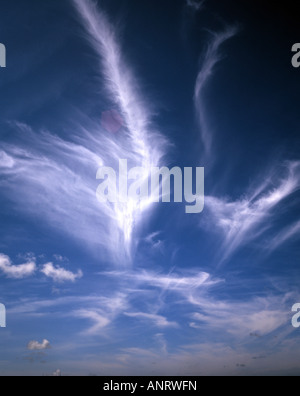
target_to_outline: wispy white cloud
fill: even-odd
[[[45,339],[41,342],[43,343],[39,343],[38,341],[30,341],[28,344],[27,349],[33,351],[39,351],[49,349],[51,348],[51,345],[49,341]]]
[[[211,32],[212,38],[202,61],[201,67],[198,73],[194,91],[194,96],[195,108],[199,124],[202,142],[203,143],[204,151],[210,161],[212,158],[212,152],[213,138],[214,134],[210,126],[206,112],[204,90],[213,75],[215,67],[222,60],[222,56],[220,49],[223,44],[238,33],[238,27],[228,27],[225,31],[218,33]]]
[[[25,264],[17,265],[13,265],[9,257],[5,255],[1,254],[0,255],[0,269],[7,278],[20,279],[22,279],[30,276],[33,275],[36,270],[36,264],[34,260],[32,259],[26,263]]]
[[[168,144],[165,138],[153,127],[151,107],[142,95],[133,72],[125,60],[119,44],[115,25],[110,24],[105,14],[91,0],[72,0],[83,28],[85,37],[96,53],[99,73],[104,75],[108,99],[114,103],[124,122],[119,133],[115,135],[108,133],[101,125],[101,116],[95,121],[84,116],[78,111],[78,118],[72,121],[72,133],[69,140],[65,140],[45,130],[34,131],[30,126],[18,121],[11,121],[9,126],[19,133],[18,144],[1,143],[0,185],[4,192],[15,205],[17,210],[25,211],[35,217],[38,216],[58,231],[78,240],[87,248],[99,251],[99,246],[116,264],[123,265],[131,261],[133,251],[137,245],[139,236],[136,232],[140,220],[146,218],[152,203],[146,199],[139,205],[132,201],[122,204],[101,204],[96,197],[97,183],[96,178],[97,168],[105,165],[117,169],[119,159],[127,159],[129,166],[139,166],[145,169],[145,179],[151,166],[158,165],[166,152]]]
[[[196,11],[200,11],[203,7],[205,3],[205,0],[186,0],[186,2],[187,6],[191,8]]]
[[[85,365],[79,358],[61,362],[60,367],[66,372],[75,375],[87,375],[91,373],[112,376],[148,376],[172,376],[176,375],[191,376],[227,376],[252,375],[256,376],[267,375],[275,376],[286,375],[297,375],[299,364],[299,341],[298,337],[283,342],[276,348],[270,348],[269,344],[251,345],[248,351],[244,345],[239,343],[233,347],[226,342],[209,341],[205,342],[201,336],[196,336],[199,341],[186,345],[179,345],[170,352],[162,350],[162,346],[158,343],[154,346],[124,348],[120,351],[115,352],[101,353],[101,356],[82,355]]]
[[[48,277],[53,279],[56,282],[74,282],[78,279],[82,278],[83,274],[84,273],[80,270],[79,269],[77,273],[74,273],[63,268],[58,266],[54,266],[53,263],[46,263],[41,270],[42,273]]]
[[[154,337],[158,345],[161,349],[161,353],[166,356],[168,353],[168,349],[167,342],[165,338],[164,334],[160,333],[157,334],[156,333]]]
[[[191,295],[189,299],[190,303],[198,307],[200,311],[194,313],[191,318],[190,326],[197,329],[201,329],[205,326],[206,331],[213,330],[222,330],[226,329],[227,333],[239,338],[245,339],[249,338],[251,334],[256,334],[260,336],[264,336],[269,334],[289,323],[289,311],[285,300],[287,296],[280,297],[272,296],[261,298],[257,298],[244,302],[218,301],[214,299],[201,296]]]
[[[172,322],[168,321],[165,317],[160,315],[150,314],[140,312],[134,313],[130,313],[126,312],[125,315],[132,318],[136,318],[142,321],[151,322],[153,322],[155,326],[163,328],[166,327],[178,327],[178,325],[176,322]]]
[[[299,238],[300,234],[300,221],[297,221],[297,222],[287,227],[280,232],[274,237],[272,239],[270,243],[265,247],[271,251],[275,251],[276,250],[284,244],[289,241],[295,238]]]
[[[211,277],[211,275],[205,272],[191,272],[187,274],[181,276],[178,274],[162,274],[144,270],[137,272],[119,272],[117,271],[106,273],[106,275],[114,277],[121,279],[127,279],[131,285],[142,285],[146,286],[155,287],[165,290],[181,292],[194,290],[203,287],[207,287],[212,286],[220,282],[220,280],[216,280]]]
[[[231,336],[231,339],[249,341],[250,334],[267,335],[280,329],[289,323],[289,301],[297,301],[297,296],[287,292],[281,296],[271,294],[263,297],[251,298],[240,301],[236,301],[224,298],[222,300],[215,296],[212,288],[220,287],[222,281],[226,284],[225,280],[215,280],[208,274],[202,274],[191,276],[163,275],[141,271],[135,274],[124,274],[110,273],[106,275],[128,281],[127,291],[133,295],[141,292],[147,296],[147,307],[151,306],[152,310],[150,314],[142,312],[132,312],[126,311],[125,315],[145,321],[153,321],[157,327],[177,327],[175,323],[167,317],[169,313],[164,301],[168,300],[167,293],[175,293],[180,297],[173,300],[173,307],[177,306],[184,307],[186,318],[190,317],[189,326],[197,331],[201,330],[206,334],[213,332],[220,332],[220,341]],[[158,301],[158,304],[151,305],[150,301]],[[181,325],[186,326],[189,321],[184,321]],[[248,284],[246,279],[244,284]],[[145,294],[148,290],[149,295]]]
[[[78,310],[74,312],[73,311],[73,316],[80,318],[87,319],[93,322],[92,326],[86,330],[84,332],[85,335],[100,335],[102,330],[108,326],[111,322],[111,320],[110,319],[95,311],[83,309],[82,310]]]
[[[161,234],[161,232],[157,231],[159,232],[154,232],[150,234],[145,238],[145,242],[150,245],[152,249],[157,250],[163,252],[164,250],[165,245],[164,241],[161,240],[161,238],[159,238]]]
[[[82,305],[86,306],[91,304],[95,304],[99,301],[99,297],[95,296],[66,296],[64,297],[55,298],[49,299],[42,299],[37,300],[33,299],[23,299],[13,306],[8,308],[9,314],[17,315],[19,316],[24,315],[28,316],[38,314],[38,315],[49,314],[49,308],[51,308],[54,312],[56,307],[57,313],[59,313],[63,306],[64,307],[75,305],[79,306]]]
[[[99,57],[106,80],[106,87],[111,99],[115,102],[125,122],[126,127],[124,131],[125,139],[122,143],[126,145],[123,148],[122,157],[118,154],[117,158],[125,158],[145,169],[144,179],[148,179],[150,167],[159,165],[165,153],[167,142],[165,138],[153,128],[151,120],[152,116],[149,105],[142,96],[136,80],[125,60],[117,41],[117,33],[102,12],[96,7],[95,3],[89,0],[73,0],[86,32],[89,41]],[[116,204],[113,208],[116,220],[123,233],[124,240],[128,253],[131,245],[134,227],[138,222],[142,212],[150,207],[150,200],[145,200],[138,205],[134,202],[129,200],[127,204]],[[115,148],[109,145],[105,149],[115,157]]]
[[[129,309],[131,309],[128,299],[128,294],[120,292],[116,292],[110,296],[97,295],[73,296],[58,297],[47,300],[33,299],[21,299],[16,303],[7,307],[7,314],[19,317],[25,316],[28,317],[43,317],[52,316],[56,318],[65,318],[66,314],[76,320],[82,320],[88,323],[85,329],[80,334],[88,336],[101,335],[105,335],[104,330],[114,323],[117,318]]]
[[[264,181],[253,191],[249,191],[240,200],[232,201],[225,199],[210,197],[206,197],[206,207],[210,211],[213,221],[217,228],[221,233],[223,238],[222,257],[222,262],[228,258],[242,246],[258,238],[267,230],[272,226],[271,221],[265,222],[272,215],[275,208],[287,198],[300,189],[300,162],[289,162],[286,167],[286,173],[284,176],[266,177]],[[294,235],[298,228],[298,224],[279,237],[283,242]],[[277,244],[273,243],[269,248],[275,248]]]
[[[103,331],[110,325],[128,308],[128,304],[127,295],[123,293],[117,293],[111,297],[98,297],[91,307],[87,307],[80,309],[72,311],[70,315],[76,318],[87,319],[93,323],[92,325],[82,332],[82,334],[90,336],[103,335]]]

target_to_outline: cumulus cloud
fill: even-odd
[[[59,369],[55,371],[52,376],[55,377],[61,377],[62,376],[61,371],[60,369]]]
[[[18,279],[22,279],[30,276],[33,275],[36,270],[36,264],[34,260],[35,259],[32,259],[26,263],[25,264],[17,265],[13,265],[9,257],[5,255],[1,254],[0,255],[0,269],[7,278]]]
[[[51,348],[51,345],[49,341],[45,339],[41,342],[43,343],[39,343],[38,341],[30,341],[28,344],[27,349],[33,351],[39,351],[46,350]]]
[[[81,270],[80,271],[79,269],[77,273],[74,273],[63,268],[58,266],[54,266],[53,263],[48,263],[43,266],[41,272],[48,277],[53,279],[56,282],[74,282],[78,279],[82,278],[83,274]]]

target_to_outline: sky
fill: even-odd
[[[266,1],[198,0],[71,0],[44,2],[33,0],[0,1],[0,41],[7,48],[6,68],[0,68],[0,301],[6,308],[7,328],[0,328],[0,375],[76,375],[80,376],[143,375],[300,375],[300,330],[292,327],[292,306],[299,302],[300,156],[298,92],[300,88],[300,70],[292,67],[292,45],[299,41],[295,3],[289,0],[279,7]],[[100,203],[97,199],[97,170],[104,165],[117,169],[119,159],[127,159],[131,167],[205,167],[205,207],[201,214],[185,214],[185,203]]]

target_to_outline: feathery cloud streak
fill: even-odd
[[[206,197],[206,204],[211,214],[213,221],[223,238],[222,257],[221,262],[227,259],[242,246],[256,239],[272,226],[271,222],[264,221],[273,214],[273,209],[275,208],[287,198],[300,189],[300,177],[299,173],[300,167],[300,162],[287,162],[285,175],[280,177],[276,176],[275,179],[270,176],[253,191],[249,191],[242,199],[234,201],[212,197]],[[283,243],[293,236],[300,226],[297,224],[279,237],[278,243]],[[269,248],[276,248],[276,244],[274,240]]]
[[[289,310],[285,301],[288,295],[284,296],[280,298],[272,295],[262,298],[256,298],[251,301],[239,302],[223,301],[219,301],[207,297],[192,295],[189,300],[190,303],[198,307],[199,311],[194,313],[191,317],[193,321],[189,324],[192,328],[201,329],[205,326],[207,331],[210,330],[226,329],[227,333],[239,338],[247,338],[252,334],[256,334],[260,336],[265,336],[277,330],[282,326],[287,324],[289,319]]]
[[[290,240],[297,237],[298,236],[299,239],[300,231],[300,221],[297,221],[297,222],[287,227],[280,232],[274,237],[273,237],[271,241],[267,247],[270,251],[270,252],[274,251]]]
[[[155,326],[162,328],[171,327],[178,327],[177,323],[175,322],[170,322],[164,317],[160,315],[150,314],[139,312],[137,313],[125,313],[125,315],[132,318],[136,318],[142,321],[151,322],[153,322]]]
[[[73,2],[85,30],[88,39],[99,58],[99,74],[104,73],[108,95],[115,104],[125,121],[125,125],[117,137],[105,131],[100,123],[86,118],[84,128],[79,120],[75,120],[75,128],[69,142],[47,131],[33,131],[29,125],[15,121],[10,122],[10,126],[19,133],[17,146],[3,141],[0,153],[0,173],[2,177],[0,183],[7,196],[16,204],[18,210],[28,212],[33,216],[38,216],[58,230],[78,240],[87,247],[94,249],[100,246],[114,262],[122,265],[130,263],[138,238],[135,231],[142,214],[144,220],[152,203],[146,199],[139,205],[132,201],[122,204],[102,204],[97,201],[96,196],[97,183],[95,179],[98,167],[105,165],[116,169],[120,158],[127,159],[130,166],[140,166],[145,169],[145,180],[149,175],[150,166],[159,165],[168,144],[161,134],[154,130],[151,125],[151,114],[139,91],[134,75],[123,59],[117,40],[116,34],[104,15],[91,0],[84,1],[74,0]]]
[[[203,91],[213,74],[216,65],[222,60],[222,56],[220,52],[220,47],[227,41],[233,37],[238,33],[238,27],[229,27],[224,32],[218,33],[212,33],[212,39],[209,44],[200,69],[197,76],[194,93],[194,102],[202,140],[204,150],[203,151],[207,159],[211,160],[213,141],[213,133],[209,125],[209,121],[208,121],[205,107]]]
[[[99,11],[95,3],[89,0],[72,0],[81,18],[84,27],[87,33],[89,41],[99,57],[100,64],[101,64],[106,81],[106,86],[112,100],[117,106],[125,121],[126,127],[124,132],[127,139],[125,140],[126,149],[123,153],[122,157],[130,160],[136,165],[145,169],[143,177],[147,180],[151,167],[159,165],[165,153],[167,142],[163,136],[153,129],[151,122],[151,114],[148,109],[148,105],[142,97],[138,88],[136,80],[132,72],[124,60],[116,38],[116,33],[105,17],[104,13]],[[145,199],[138,205],[132,200],[125,204],[115,204],[114,209],[117,221],[124,234],[125,242],[129,248],[133,231],[141,211],[144,211],[151,206],[150,200]]]
[[[191,8],[196,11],[200,11],[203,7],[205,2],[205,0],[186,0],[186,2],[187,6]]]
[[[197,289],[203,287],[210,287],[220,282],[220,280],[216,280],[212,279],[211,275],[207,273],[203,272],[194,272],[184,275],[180,276],[179,274],[162,274],[156,273],[149,271],[143,271],[137,272],[118,272],[118,271],[106,273],[105,275],[121,279],[125,279],[129,281],[131,285],[142,285],[170,291],[181,292],[189,292]]]

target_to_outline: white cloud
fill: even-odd
[[[97,183],[96,178],[97,169],[104,165],[117,169],[119,158],[128,159],[130,166],[141,166],[146,169],[153,165],[159,165],[168,145],[165,139],[152,124],[154,113],[141,94],[137,81],[132,70],[124,59],[118,40],[115,24],[110,24],[105,14],[91,1],[72,0],[84,30],[84,36],[95,51],[99,74],[103,75],[108,99],[123,117],[124,123],[121,133],[114,135],[110,134],[101,126],[100,115],[98,120],[91,119],[78,110],[72,122],[70,140],[64,140],[45,130],[34,131],[29,125],[15,121],[10,122],[10,126],[19,132],[22,137],[14,146],[4,141],[1,153],[5,166],[0,168],[0,187],[8,197],[19,209],[32,216],[41,218],[58,231],[69,235],[79,241],[87,248],[94,251],[100,247],[105,257],[122,264],[130,262],[135,248],[134,237],[139,238],[136,225],[149,214],[151,203],[145,200],[140,206],[134,203],[109,205],[99,203],[96,198]],[[96,92],[103,91],[103,86],[94,88]]]
[[[128,287],[128,293],[147,295],[147,310],[152,302],[152,313],[136,312],[130,312],[126,311],[125,315],[147,322],[151,321],[158,327],[177,326],[165,314],[166,302],[168,293],[176,293],[180,298],[173,300],[173,306],[178,305],[185,308],[186,316],[190,315],[190,328],[210,333],[215,330],[223,341],[225,336],[224,329],[228,337],[248,340],[251,334],[268,335],[288,323],[289,310],[287,299],[297,300],[297,297],[286,294],[281,297],[271,295],[259,298],[248,299],[243,302],[215,298],[211,293],[211,288],[226,282],[222,280],[214,280],[208,273],[202,273],[181,277],[177,274],[164,275],[143,271],[135,273],[121,273],[111,272],[106,275],[111,276],[127,281]],[[194,311],[197,306],[198,312]],[[162,316],[159,312],[164,312]]]
[[[203,8],[205,1],[206,0],[186,0],[186,2],[187,6],[192,8],[193,9],[197,11],[199,11]]]
[[[48,277],[52,278],[55,282],[74,282],[78,279],[82,278],[83,274],[81,270],[79,270],[76,274],[63,268],[58,266],[54,266],[53,263],[48,263],[43,266],[41,272]]]
[[[137,272],[112,272],[106,273],[106,275],[116,277],[122,279],[127,279],[133,284],[143,284],[151,287],[155,287],[160,288],[165,290],[181,292],[189,291],[204,287],[202,288],[212,286],[222,281],[219,280],[213,280],[209,273],[203,272],[195,272],[193,271],[182,275],[169,273],[170,274],[162,274],[144,270]]]
[[[27,349],[33,351],[39,351],[49,349],[51,348],[51,345],[49,341],[45,339],[41,342],[43,343],[39,343],[38,341],[30,341],[28,344]]]
[[[150,234],[145,238],[145,242],[150,245],[152,249],[162,252],[164,251],[165,244],[159,237],[161,234],[161,232],[155,232]]]
[[[53,311],[55,307],[60,307],[59,311],[63,306],[84,304],[85,306],[89,304],[95,304],[99,301],[99,297],[93,296],[67,296],[65,297],[53,298],[49,300],[39,300],[23,299],[22,302],[17,304],[13,307],[9,309],[10,314],[19,315],[23,315],[27,316],[36,314],[41,315],[45,314],[46,316],[49,312],[49,308],[52,308]]]
[[[219,301],[206,297],[190,295],[189,301],[191,304],[199,307],[199,312],[195,312],[191,317],[193,321],[189,326],[196,329],[200,329],[205,326],[206,331],[213,330],[226,331],[227,333],[239,338],[249,338],[251,334],[256,334],[260,336],[265,336],[277,330],[288,323],[289,317],[289,311],[286,306],[285,299],[272,296],[263,298],[256,298],[250,301],[242,302]]]
[[[33,275],[36,269],[36,264],[34,260],[32,258],[31,260],[24,264],[18,265],[13,265],[9,257],[5,255],[1,254],[0,255],[0,269],[8,278],[17,279],[22,279],[30,276]]]
[[[59,369],[55,371],[52,376],[57,377],[61,377],[62,376],[61,373],[61,369],[60,371]]]
[[[271,221],[264,222],[272,213],[273,209],[298,190],[300,189],[300,175],[299,177],[300,162],[289,162],[286,168],[287,175],[283,177],[277,177],[273,181],[271,177],[266,177],[264,181],[253,191],[249,191],[242,199],[234,201],[212,197],[206,197],[206,206],[212,216],[214,223],[224,238],[223,247],[222,262],[229,257],[240,247],[260,237],[265,231],[271,227]],[[298,228],[298,224],[280,237],[283,242],[294,235]],[[276,247],[274,243],[270,247]]]
[[[143,320],[147,322],[153,322],[155,326],[163,328],[166,327],[178,327],[178,324],[175,322],[170,322],[164,317],[160,315],[143,313],[139,312],[137,313],[123,313],[127,316],[133,318],[137,318],[141,320]]]
[[[84,335],[91,336],[97,335],[101,335],[106,328],[121,314],[128,308],[127,295],[123,293],[118,293],[111,297],[98,297],[94,302],[92,307],[87,307],[80,309],[71,312],[71,316],[75,318],[87,319],[93,323],[91,327],[81,333]]]
[[[267,247],[270,251],[273,251],[277,249],[288,241],[297,237],[299,238],[300,228],[300,221],[297,221],[297,222],[287,227],[280,232],[274,237],[273,237],[271,241]]]
[[[224,43],[237,34],[238,30],[236,27],[231,27],[220,33],[212,33],[213,37],[209,45],[203,60],[202,65],[198,73],[194,91],[194,98],[196,113],[198,118],[202,142],[204,146],[204,153],[208,156],[209,154],[209,162],[211,162],[212,155],[211,153],[213,141],[213,134],[210,127],[207,118],[205,106],[205,101],[203,93],[204,89],[212,76],[216,65],[222,60],[222,56],[220,53],[220,48]]]
[[[151,121],[154,114],[149,110],[150,106],[142,96],[135,77],[132,71],[127,64],[118,43],[116,30],[108,21],[103,12],[100,11],[92,1],[73,0],[73,4],[77,10],[91,45],[99,57],[99,62],[106,80],[106,88],[112,100],[118,107],[126,126],[126,139],[122,143],[124,148],[122,153],[121,144],[116,151],[115,143],[111,142],[104,148],[115,160],[121,158],[128,158],[132,163],[145,169],[145,181],[148,177],[151,166],[159,166],[168,145],[167,140],[158,132],[154,129]],[[142,217],[142,213],[149,209],[153,203],[146,199],[139,204],[131,200],[125,204],[113,204],[113,217],[121,234],[127,256],[130,256],[135,225],[137,225]],[[114,252],[116,249],[116,242],[121,239],[114,234],[112,244]]]
[[[6,168],[10,169],[14,167],[15,163],[14,158],[10,156],[5,153],[4,151],[0,151],[0,169],[2,168]]]
[[[89,335],[100,335],[102,330],[108,326],[111,322],[111,320],[110,319],[95,311],[83,309],[82,310],[78,310],[73,312],[73,316],[77,317],[78,318],[88,319],[94,323],[88,330],[84,331],[84,333],[82,334]]]

